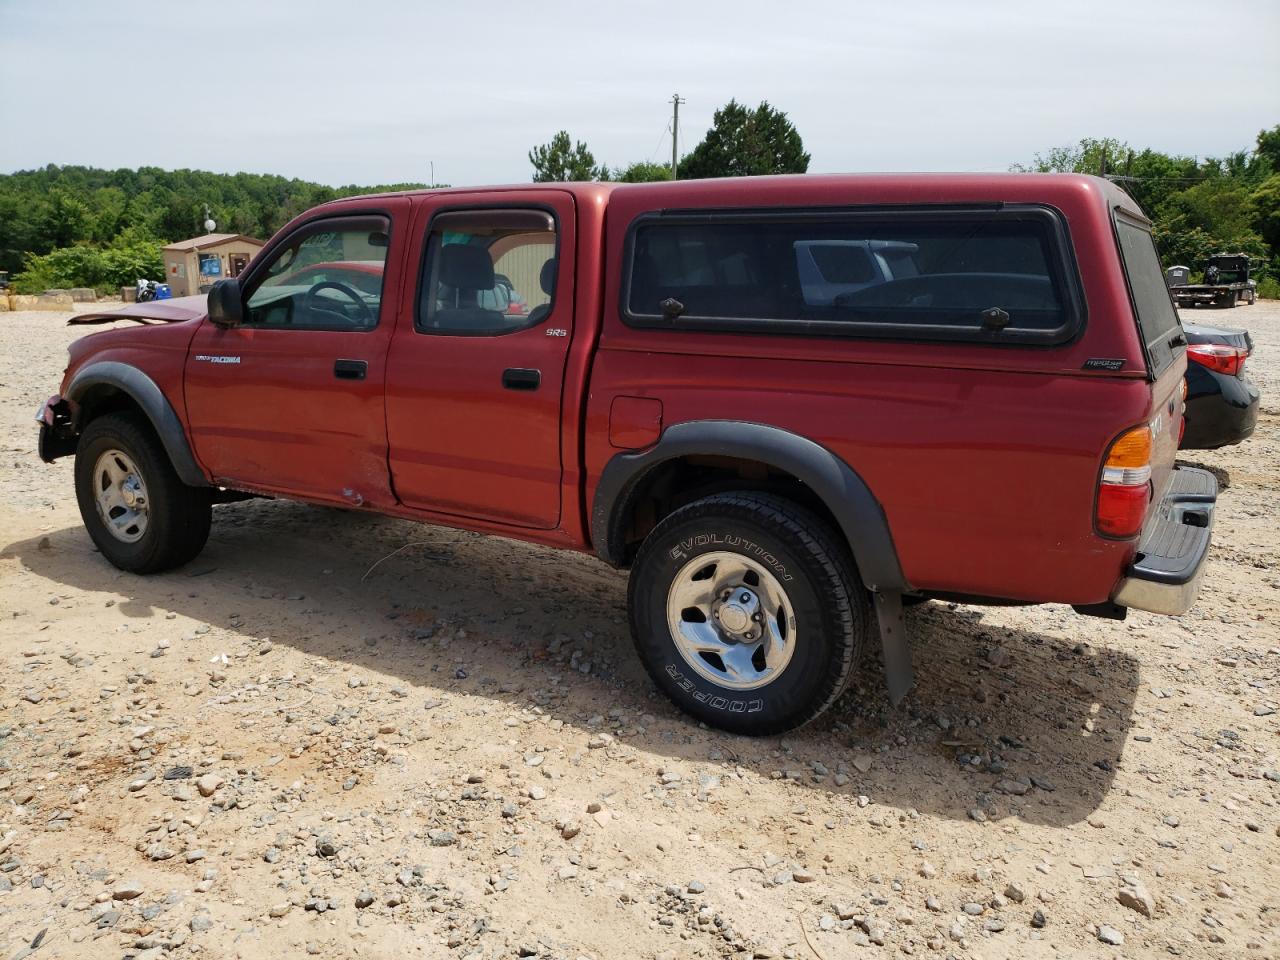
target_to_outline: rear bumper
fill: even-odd
[[[1184,449],[1211,449],[1239,443],[1251,436],[1255,429],[1260,405],[1260,394],[1255,384],[1245,376],[1236,377],[1205,370],[1197,375],[1194,385],[1189,374],[1188,382],[1191,392],[1186,402],[1185,418],[1186,430],[1180,446]]]
[[[1217,491],[1216,479],[1208,471],[1180,466],[1175,470],[1167,491],[1143,531],[1135,558],[1111,598],[1117,605],[1168,615],[1180,615],[1191,609],[1199,594],[1207,563]]]

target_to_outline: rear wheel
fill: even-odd
[[[77,499],[84,524],[99,551],[115,566],[134,573],[155,573],[186,563],[198,554],[207,540],[211,522],[211,498],[209,489],[190,487],[181,482],[151,426],[139,417],[127,414],[109,414],[92,421],[81,435],[76,452],[75,479]]]
[[[834,702],[849,684],[863,641],[874,624],[868,594],[856,580],[847,552],[825,524],[809,511],[774,495],[743,492],[709,496],[672,512],[648,535],[637,557],[629,585],[629,610],[634,641],[643,663],[656,684],[683,710],[711,725],[742,734],[763,735],[781,732],[808,723]]]

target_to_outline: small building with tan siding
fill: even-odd
[[[208,234],[168,245],[163,248],[165,279],[175,297],[200,293],[220,279],[239,276],[256,253],[265,245],[264,241],[238,234]]]

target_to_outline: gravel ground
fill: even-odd
[[[901,710],[889,709],[873,658],[861,684],[819,723],[788,737],[747,741],[695,726],[657,696],[634,657],[624,622],[625,579],[592,559],[470,534],[282,502],[254,501],[217,507],[211,544],[193,565],[168,575],[140,579],[114,570],[94,552],[76,514],[70,459],[46,467],[34,456],[33,410],[57,385],[73,330],[56,314],[0,314],[0,443],[5,453],[0,501],[0,957],[245,957],[840,958],[861,956],[1280,957],[1280,746],[1276,711],[1280,698],[1280,303],[1193,316],[1250,327],[1258,347],[1248,366],[1265,393],[1258,434],[1241,447],[1191,457],[1230,483],[1220,496],[1211,568],[1198,607],[1182,619],[1133,614],[1124,623],[1078,618],[1068,608],[988,609],[932,602],[907,614],[917,646],[918,685]]]

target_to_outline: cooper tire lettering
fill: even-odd
[[[668,663],[664,672],[669,676],[686,692],[690,692],[696,701],[719,710],[735,714],[759,713],[764,707],[764,701],[760,699],[748,700],[730,700],[725,697],[697,691],[692,681],[684,676],[675,665]]]

